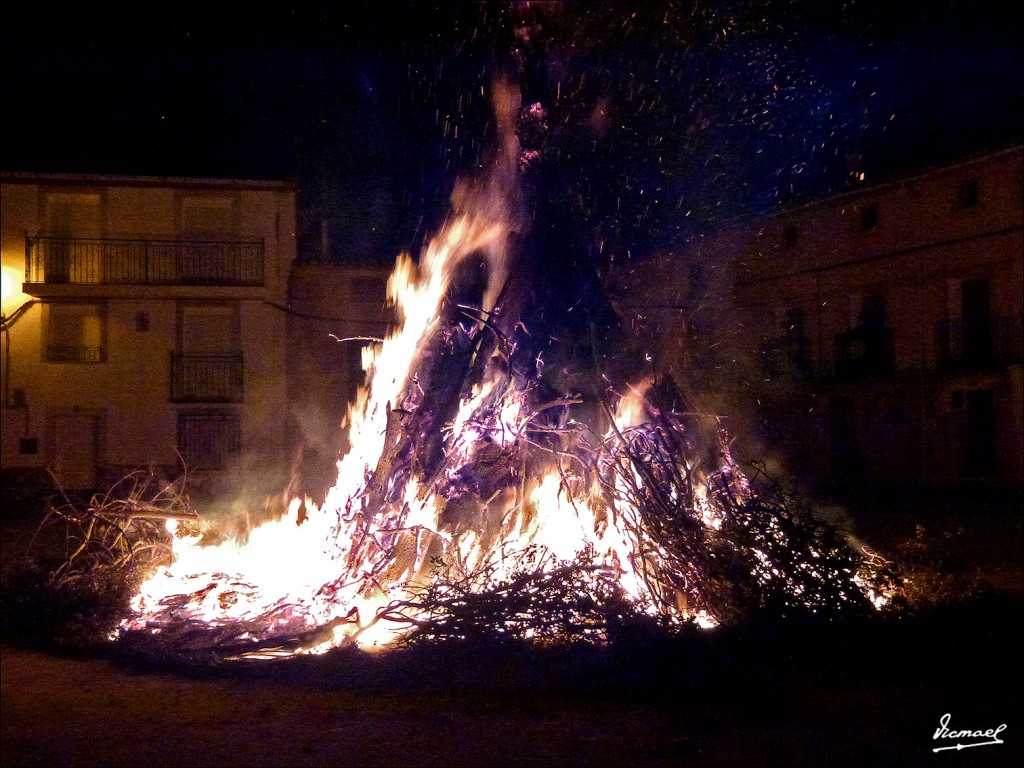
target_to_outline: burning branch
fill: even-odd
[[[593,552],[585,552],[572,561],[551,564],[550,555],[537,547],[511,553],[504,557],[514,563],[508,576],[501,576],[503,562],[490,562],[467,575],[438,558],[431,582],[411,599],[393,603],[380,612],[378,618],[410,627],[402,636],[401,644],[408,646],[446,641],[527,641],[562,644],[576,642],[607,643],[623,625],[630,623],[653,623],[651,619],[618,585],[609,569],[595,561]]]
[[[696,469],[687,462],[686,429],[672,413],[660,412],[655,421],[623,431],[614,429],[620,445],[603,460],[608,469],[605,487],[618,506],[628,511],[627,525],[637,544],[637,559],[657,603],[666,612],[676,606],[711,617],[715,623],[732,623],[759,612],[836,614],[864,612],[873,607],[863,584],[872,581],[877,595],[893,588],[894,576],[843,539],[838,532],[822,524],[778,488],[754,488],[723,451],[724,465],[699,483]]]
[[[54,583],[94,576],[101,571],[141,572],[171,561],[171,537],[165,521],[198,522],[198,515],[189,508],[184,490],[185,476],[170,482],[157,479],[153,473],[139,470],[130,473],[103,492],[94,494],[84,507],[64,495],[65,503],[51,510],[42,526],[64,526],[66,539],[73,548],[64,560],[50,575]]]

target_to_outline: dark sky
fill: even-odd
[[[649,251],[707,222],[847,188],[856,170],[872,181],[1021,139],[1024,69],[1018,24],[1004,3],[991,0],[794,0],[790,2],[367,2],[269,5],[240,20],[210,21],[201,6],[177,5],[136,17],[84,9],[79,17],[45,7],[7,20],[1,29],[0,95],[5,127],[0,168],[7,170],[290,179],[300,185],[306,236],[325,218],[348,252],[387,261],[431,231],[444,211],[454,178],[480,163],[489,130],[486,90],[494,71],[509,71],[522,83],[525,99],[544,104],[550,129],[537,140],[543,163],[534,186],[579,224],[578,236],[611,252]]]

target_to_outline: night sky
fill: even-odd
[[[235,21],[206,19],[200,6],[151,11],[142,17],[85,12],[23,11],[2,25],[3,170],[276,179],[294,180],[302,202],[300,233],[307,242],[325,218],[349,259],[391,262],[400,249],[416,250],[444,214],[454,179],[483,163],[490,127],[487,93],[493,74],[507,72],[521,83],[525,102],[544,105],[547,131],[523,138],[540,152],[529,171],[536,205],[554,206],[581,247],[607,258],[642,256],[716,222],[850,188],[861,171],[868,183],[1016,141],[1024,135],[1024,70],[1018,25],[1003,3],[990,0],[850,0],[846,2],[467,2],[396,3],[351,1],[337,4],[278,4]]]

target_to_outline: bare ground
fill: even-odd
[[[5,766],[53,765],[70,766],[401,766],[623,766],[1020,765],[1024,752],[1021,713],[1021,639],[1020,516],[1016,513],[973,521],[978,530],[941,536],[967,566],[981,564],[987,586],[977,598],[901,620],[826,626],[761,625],[669,646],[623,648],[612,654],[506,654],[487,648],[443,650],[387,657],[337,652],[313,659],[216,667],[140,659],[116,647],[71,653],[5,640],[0,649],[0,763]],[[946,712],[957,728],[986,729],[1006,724],[1002,744],[934,753],[933,749],[959,742],[932,738]],[[5,563],[28,529],[8,526],[4,536]]]
[[[2,761],[4,765],[195,766],[318,765],[754,766],[765,765],[935,765],[933,732],[946,711],[960,727],[991,728],[1007,722],[1004,744],[974,749],[967,765],[1019,765],[1021,754],[1018,638],[1000,612],[1008,606],[992,603],[989,610],[936,617],[915,627],[851,628],[849,637],[827,633],[800,641],[761,634],[723,640],[721,648],[650,659],[664,674],[634,674],[645,665],[637,657],[574,663],[546,660],[553,684],[522,678],[523,670],[495,658],[490,676],[483,660],[447,655],[414,661],[427,667],[383,675],[378,686],[365,668],[350,677],[351,659],[329,657],[281,667],[207,672],[177,668],[136,669],[116,659],[72,658],[6,647],[2,651]],[[971,632],[957,631],[960,618],[973,624]]]

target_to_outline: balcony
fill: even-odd
[[[942,370],[977,370],[995,367],[1010,361],[1010,321],[1006,317],[985,316],[987,317],[945,319],[936,323],[935,330],[937,367]]]
[[[877,325],[862,325],[835,336],[835,349],[836,355],[835,374],[837,379],[854,379],[890,376],[895,373],[894,354],[893,329]]]
[[[26,237],[26,284],[155,285],[171,286],[178,285],[230,286],[258,287],[264,285],[264,245],[262,241],[207,241],[49,237]]]
[[[243,401],[243,358],[242,354],[228,355],[191,355],[171,354],[171,388],[170,401],[177,403],[236,403]]]

